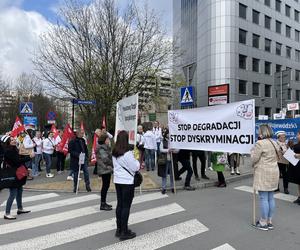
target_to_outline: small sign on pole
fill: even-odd
[[[192,106],[194,103],[193,87],[191,86],[185,86],[187,87],[182,87],[180,90],[181,94],[180,97],[180,102],[181,106]]]
[[[33,103],[31,102],[22,102],[21,104],[20,102],[19,111],[21,115],[29,115],[33,114]]]
[[[290,103],[288,104],[287,105],[287,109],[288,111],[292,111],[299,110],[299,103]]]
[[[258,115],[258,120],[268,120],[268,116],[266,115]]]

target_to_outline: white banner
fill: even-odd
[[[204,151],[223,152],[249,153],[254,144],[255,136],[255,119],[254,110],[255,104],[253,99],[245,101],[215,106],[192,109],[176,110],[172,110],[168,112],[168,120],[170,135],[170,146],[175,149],[206,150]]]
[[[138,118],[138,94],[132,96],[124,98],[117,103],[116,116],[115,137],[115,141],[118,133],[123,130],[127,131],[129,134],[129,143],[135,145],[136,141],[137,128]]]

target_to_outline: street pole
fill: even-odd
[[[281,111],[282,113],[283,105],[283,71],[281,71]]]
[[[75,99],[72,99],[72,130],[74,130],[74,123],[75,109],[75,103],[74,105]]]

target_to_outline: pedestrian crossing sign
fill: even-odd
[[[33,114],[33,103],[31,102],[22,102],[20,105],[20,114],[24,115],[28,115]]]
[[[181,90],[181,102],[180,100],[181,106],[189,106],[193,105],[194,101],[193,92],[193,88],[192,86],[188,86],[186,87],[182,87]]]

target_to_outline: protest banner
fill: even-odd
[[[13,128],[10,135],[12,137],[17,137],[19,133],[23,132],[24,130],[25,132],[25,128],[21,121],[19,117],[17,115],[15,122],[13,126]]]
[[[255,124],[255,117],[254,110],[255,104],[253,99],[245,101],[227,104],[193,109],[175,110],[168,111],[168,117],[170,136],[170,147],[176,149],[203,150],[208,151],[223,152],[249,153],[254,144]]]
[[[255,127],[256,135],[256,139],[258,136],[258,130],[260,125],[263,124],[268,124],[272,129],[274,133],[274,139],[276,139],[276,132],[281,131],[285,131],[286,133],[286,137],[288,140],[292,140],[296,141],[297,133],[300,129],[300,118],[293,118],[289,119],[272,120],[256,121],[256,129]]]
[[[137,128],[138,118],[138,94],[124,98],[117,103],[116,116],[115,135],[115,139],[117,138],[117,134],[121,131],[124,130],[128,132],[129,134],[129,144],[131,144],[135,145],[136,141]]]

